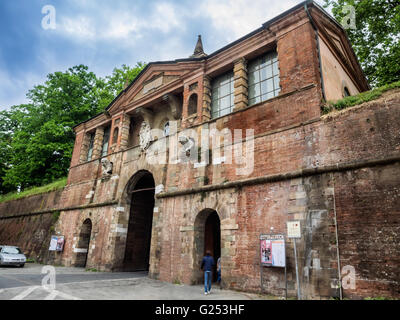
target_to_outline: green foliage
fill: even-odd
[[[358,94],[358,95],[346,97],[334,103],[333,102],[329,102],[322,108],[323,114],[327,114],[335,110],[342,110],[349,107],[353,106],[379,98],[383,93],[391,89],[400,88],[400,81],[391,84],[385,85],[381,87],[368,91]]]
[[[53,191],[61,189],[65,187],[67,180],[66,176],[63,178],[59,179],[47,185],[42,186],[38,187],[33,187],[25,190],[21,192],[17,192],[9,193],[4,195],[0,195],[0,203],[3,202],[15,200],[26,197],[34,195]]]
[[[346,29],[347,34],[358,57],[365,73],[370,83],[374,86],[380,86],[400,80],[400,9],[399,0],[325,0],[325,7],[332,6],[332,12],[337,21],[341,22],[344,17],[348,15],[344,7],[349,4],[355,8],[356,20],[356,29]]]
[[[53,221],[55,222],[58,221],[59,218],[61,213],[60,211],[55,211],[52,216],[53,217]]]
[[[34,87],[26,94],[31,103],[14,106],[9,110],[0,112],[0,196],[16,190],[20,191],[50,183],[67,175],[72,155],[75,137],[72,127],[102,112],[123,88],[126,82],[131,82],[146,65],[140,62],[133,69],[123,64],[121,68],[115,68],[111,76],[99,78],[84,65],[75,66],[64,72],[56,72],[48,75],[45,83]]]
[[[146,64],[142,62],[138,62],[134,68],[129,67],[124,64],[119,68],[114,68],[114,69],[111,75],[106,77],[100,81],[97,88],[100,99],[100,105],[102,110],[106,108],[111,101],[127,86],[134,80],[141,71],[145,68]]]

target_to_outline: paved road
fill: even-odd
[[[91,272],[81,268],[64,268],[56,267],[56,283],[61,284],[83,282],[101,280],[114,280],[138,278],[142,278],[147,276],[147,272],[120,272],[116,273],[106,272]],[[8,267],[0,267],[0,289],[14,288],[18,287],[35,286],[40,286],[45,275],[41,273],[43,265],[26,264],[24,268]]]
[[[43,265],[31,264],[26,264],[24,268],[11,268],[0,267],[0,300],[248,300],[271,299],[270,297],[213,288],[211,295],[204,295],[202,286],[177,285],[148,278],[146,273],[142,272],[126,273],[91,272],[81,268],[74,268],[56,267],[55,287],[42,287],[42,280],[49,274],[41,274]],[[49,285],[49,280],[44,282]]]

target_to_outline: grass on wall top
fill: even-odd
[[[352,106],[358,105],[366,102],[374,100],[378,98],[385,92],[392,89],[400,88],[400,81],[398,81],[393,83],[385,85],[381,87],[370,90],[353,96],[349,96],[338,101],[334,103],[333,102],[329,102],[322,108],[323,114],[327,114],[335,110],[342,110]]]
[[[4,195],[0,195],[0,203],[15,200],[26,197],[43,193],[45,193],[57,190],[64,188],[67,182],[67,177],[65,177],[43,186],[30,188],[25,190],[21,192],[17,192],[9,193]]]

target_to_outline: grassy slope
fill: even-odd
[[[48,192],[53,191],[64,188],[67,182],[67,177],[60,179],[53,182],[47,185],[31,188],[18,193],[18,192],[11,193],[4,195],[0,195],[0,203],[3,202],[14,200],[34,195]]]
[[[400,88],[400,81],[399,81],[368,91],[364,92],[354,96],[350,96],[340,100],[334,103],[333,102],[329,102],[322,108],[323,114],[327,114],[335,110],[340,110],[366,102],[371,101],[378,98],[385,92],[392,89]]]

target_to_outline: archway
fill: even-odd
[[[77,248],[75,248],[76,253],[77,253],[75,266],[78,267],[82,267],[82,268],[86,267],[88,254],[91,235],[92,227],[92,223],[90,219],[86,219],[83,223],[79,237],[77,245]]]
[[[221,256],[221,236],[220,219],[217,212],[211,209],[206,209],[201,211],[196,218],[195,225],[195,236],[194,234],[195,244],[194,246],[195,250],[195,263],[194,270],[199,270],[201,261],[206,252],[210,251],[215,261],[215,266],[213,272],[213,281],[217,281],[216,265],[217,261]],[[200,270],[197,277],[197,282],[203,282],[203,274]]]
[[[129,219],[123,266],[123,271],[148,271],[149,269],[151,238],[154,204],[155,184],[154,179],[151,173],[147,171],[139,171],[134,177],[133,184],[129,187],[128,192],[131,198],[131,202]]]

